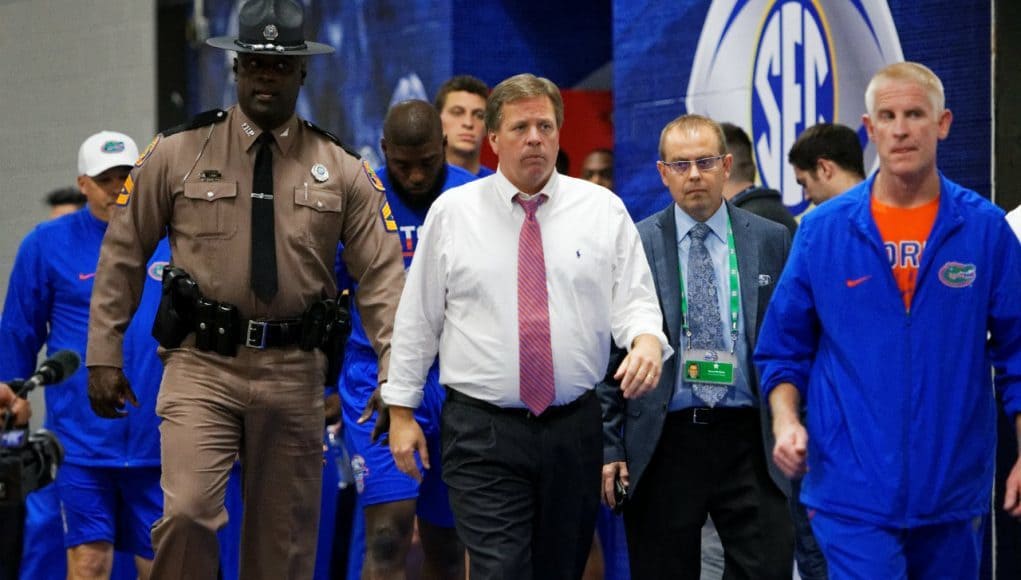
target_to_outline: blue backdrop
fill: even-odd
[[[337,47],[336,54],[310,58],[310,73],[299,103],[299,113],[333,132],[378,166],[381,160],[378,145],[383,114],[393,101],[415,97],[430,100],[441,83],[454,74],[473,74],[492,85],[513,74],[525,71],[548,77],[562,87],[612,88],[592,85],[592,74],[612,64],[618,191],[638,220],[670,202],[655,170],[659,132],[674,116],[696,111],[743,126],[753,137],[761,181],[784,192],[785,202],[798,214],[806,205],[786,165],[786,153],[798,132],[820,120],[836,120],[861,130],[864,86],[874,71],[891,61],[916,60],[930,66],[943,80],[954,120],[949,139],[941,147],[939,166],[951,178],[988,196],[990,192],[990,6],[988,2],[884,0],[625,0],[504,2],[363,0],[307,2],[307,29],[317,40]],[[203,47],[194,60],[189,107],[192,112],[232,104],[235,99],[229,52]],[[236,32],[236,0],[209,0],[204,5],[213,36]],[[867,148],[867,165],[872,166],[874,150]]]
[[[611,0],[568,0],[561,2],[476,3],[465,0],[441,0],[421,1],[379,0],[306,1],[306,32],[310,38],[337,48],[334,54],[310,57],[308,76],[297,107],[300,115],[335,133],[377,167],[381,164],[380,140],[382,120],[391,103],[410,98],[432,99],[441,84],[455,74],[473,74],[492,86],[515,73],[530,72],[549,78],[565,89],[574,86],[611,61]],[[188,107],[192,114],[214,107],[225,107],[237,101],[231,68],[233,53],[203,45],[193,58]],[[238,0],[207,0],[204,5],[211,36],[236,35]]]
[[[900,60],[916,60],[932,68],[945,84],[947,105],[955,115],[949,138],[940,146],[939,165],[947,176],[989,197],[990,191],[990,7],[989,2],[828,0],[691,1],[631,0],[614,3],[614,84],[618,191],[638,220],[669,204],[670,199],[655,169],[659,132],[672,118],[687,112],[698,112],[742,126],[753,138],[761,181],[785,194],[785,203],[797,212],[804,211],[801,192],[786,169],[786,154],[795,136],[815,119],[841,122],[860,130],[864,88],[869,77],[883,65]],[[875,151],[867,149],[867,167],[872,167]]]

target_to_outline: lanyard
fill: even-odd
[[[727,239],[729,270],[730,306],[729,310],[732,342],[731,353],[735,351],[738,335],[739,299],[740,295],[738,267],[734,239],[731,223],[728,215],[727,226]],[[689,347],[692,334],[688,325],[688,305],[683,276],[683,270],[679,268],[681,299],[682,329],[688,339]]]

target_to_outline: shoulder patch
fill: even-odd
[[[158,133],[153,139],[146,147],[139,156],[135,163],[135,167],[141,167],[144,163],[149,157],[155,149],[157,145],[161,139],[162,135]]]
[[[224,121],[227,117],[226,112],[220,109],[213,109],[200,113],[187,122],[170,128],[161,132],[164,137],[168,137],[174,134],[207,126]]]
[[[362,160],[362,167],[369,181],[374,188],[381,193],[385,193],[385,188],[378,176],[371,168],[366,160]]]
[[[314,124],[307,120],[302,119],[303,124],[308,128],[324,136],[329,140],[337,145],[350,155],[356,159],[361,159],[361,156],[354,150],[345,144],[336,136],[330,132]]]
[[[380,209],[381,218],[387,232],[398,232],[398,227],[388,202],[385,199]]]
[[[169,128],[157,134],[136,160],[135,167],[141,167],[153,152],[160,141],[164,137],[168,137],[174,134],[207,126],[224,121],[227,117],[226,112],[220,109],[213,109],[199,114],[194,117],[188,122]],[[127,191],[129,197],[131,192]]]

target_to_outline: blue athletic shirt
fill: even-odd
[[[387,170],[385,166],[377,172],[385,188],[387,200],[397,226],[404,259],[405,269],[409,268],[419,238],[418,231],[425,219],[427,209],[416,210],[406,206],[393,191]],[[351,309],[352,321],[352,332],[346,346],[343,372],[340,381],[342,387],[348,374],[355,369],[371,374],[360,379],[376,383],[377,356],[365,333],[357,308],[352,301]],[[446,177],[441,190],[442,192],[475,180],[476,176],[458,167],[446,164]],[[339,288],[348,288],[353,292],[355,283],[347,273],[338,253],[336,267]],[[367,370],[365,364],[370,364],[371,368]]]
[[[90,300],[101,244],[107,225],[84,209],[39,225],[23,240],[16,257],[0,322],[0,380],[29,377],[35,368],[39,351],[45,344],[47,357],[62,349],[74,350],[85,361]],[[155,402],[164,367],[156,354],[157,343],[151,336],[151,327],[158,305],[163,268],[170,260],[169,246],[165,237],[160,243],[150,261],[140,306],[124,338],[124,371],[139,401],[139,407],[127,406],[127,417],[115,420],[100,418],[93,413],[87,395],[87,373],[84,364],[62,384],[45,387],[46,414],[45,427],[55,433],[66,450],[65,461],[72,464],[102,467],[158,466],[160,462],[158,420],[155,414]]]

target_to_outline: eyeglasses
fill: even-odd
[[[712,171],[719,167],[725,155],[701,158],[694,160],[679,160],[670,162],[664,161],[659,162],[667,167],[673,172],[677,174],[686,175],[690,172],[692,165],[696,166],[699,172],[707,172]]]

